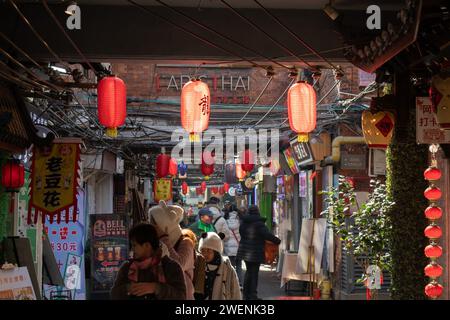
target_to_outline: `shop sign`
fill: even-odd
[[[36,300],[36,297],[31,280],[27,267],[20,267],[7,270],[0,270],[0,300]]]
[[[77,143],[54,143],[49,147],[45,147],[39,148],[35,146],[33,150],[33,158],[31,174],[31,195],[30,204],[28,208],[28,223],[31,224],[33,207],[35,211],[34,223],[37,222],[39,211],[42,215],[43,222],[45,221],[44,216],[49,214],[51,222],[56,214],[59,222],[61,216],[61,212],[66,211],[66,223],[69,219],[69,208],[73,207],[73,221],[76,221],[77,204],[76,197],[78,182],[78,164],[80,157],[80,145]]]
[[[436,120],[435,113],[433,112],[431,100],[429,97],[416,97],[416,139],[417,143],[422,144],[446,144],[450,143],[450,130],[441,130]]]
[[[314,162],[314,159],[312,151],[310,146],[309,143],[299,143],[296,141],[294,141],[290,143],[297,162],[298,166],[303,166],[308,165]]]
[[[169,179],[163,178],[161,179],[156,179],[154,182],[154,200],[155,202],[159,202],[161,200],[168,201],[172,199],[172,179]]]
[[[285,198],[285,193],[284,180],[284,176],[278,176],[277,179],[277,199],[282,200],[286,199]]]
[[[299,197],[304,198],[308,197],[307,196],[307,172],[305,171],[300,171],[299,176]]]
[[[92,287],[92,291],[97,292],[101,292],[110,291],[114,283],[116,277],[121,265],[128,259],[128,221],[126,215],[108,214],[100,215],[90,215],[91,219],[92,240],[91,241],[91,263],[93,282]]]
[[[293,174],[297,174],[299,171],[298,165],[292,148],[290,147],[286,149],[283,152],[284,155],[287,163],[292,173]]]
[[[343,152],[341,152],[341,169],[360,170],[365,170],[366,168],[366,154],[358,154]]]

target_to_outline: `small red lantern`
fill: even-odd
[[[162,153],[158,155],[156,159],[156,170],[157,178],[162,178],[166,177],[169,174],[169,170],[170,156],[163,153]]]
[[[426,228],[424,233],[427,238],[432,239],[437,239],[441,237],[442,235],[442,230],[439,226],[435,225],[431,225],[427,227]]]
[[[429,245],[424,249],[425,255],[425,256],[429,258],[434,259],[438,258],[442,256],[443,250],[441,246],[435,245]]]
[[[299,142],[308,142],[308,133],[313,131],[316,126],[316,94],[314,88],[303,80],[294,84],[289,88],[287,96],[287,101],[289,122],[291,130],[297,133]]]
[[[202,187],[197,187],[196,190],[196,194],[199,195],[203,194],[203,192],[201,188]]]
[[[435,181],[440,179],[441,177],[441,170],[435,167],[430,167],[424,172],[424,176],[425,180],[431,181]]]
[[[230,187],[231,186],[227,183],[224,183],[223,188],[224,188],[224,192],[228,192]]]
[[[182,192],[185,196],[188,192],[188,184],[185,182],[183,182],[182,185]]]
[[[223,186],[219,188],[219,193],[220,195],[224,195],[225,193],[224,187]]]
[[[217,187],[213,187],[212,186],[211,191],[213,194],[218,194],[219,192],[219,188]]]
[[[19,161],[14,159],[9,161],[2,166],[1,181],[2,186],[6,189],[7,192],[18,192],[20,188],[22,188],[24,184],[24,166]]]
[[[440,189],[438,187],[434,186],[429,186],[424,192],[424,196],[430,201],[436,201],[440,199],[442,195],[442,193]]]
[[[425,211],[425,215],[427,219],[432,220],[436,220],[441,218],[442,216],[442,210],[440,207],[434,206],[429,206]]]
[[[174,158],[170,158],[169,165],[169,175],[172,175],[170,176],[175,177],[177,175],[178,171],[178,165],[175,159]]]
[[[428,277],[433,278],[437,278],[441,276],[443,272],[443,267],[438,264],[428,264],[424,269],[425,275]]]
[[[117,137],[117,128],[125,123],[126,113],[126,87],[124,81],[115,76],[108,76],[101,79],[98,84],[97,91],[98,98],[97,98],[99,122],[104,126],[107,127],[106,134],[111,137]]]
[[[210,152],[203,152],[202,156],[201,171],[204,176],[207,181],[212,174],[214,173],[214,158]]]
[[[201,188],[202,193],[204,193],[206,191],[207,187],[207,185],[205,181],[204,180],[201,184],[200,188]]]
[[[443,291],[443,286],[436,282],[432,282],[425,287],[425,294],[430,298],[435,299],[441,296]]]
[[[198,79],[196,79],[188,82],[183,86],[181,94],[181,122],[183,127],[190,135],[189,137],[190,141],[199,141],[198,133],[200,133],[207,129],[209,124],[210,110],[210,92],[207,84]]]
[[[242,170],[247,171],[245,172],[250,172],[254,169],[255,161],[253,153],[251,150],[248,149],[244,151],[244,152],[241,156],[240,163],[241,161],[241,166]]]

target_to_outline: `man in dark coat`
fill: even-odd
[[[278,244],[282,241],[272,234],[268,229],[264,223],[265,219],[261,217],[257,206],[250,206],[247,212],[247,215],[243,216],[241,222],[239,230],[241,238],[238,250],[237,257],[245,261],[247,271],[246,271],[244,280],[243,295],[245,300],[258,300],[257,292],[258,280],[260,264],[265,261],[265,240]]]

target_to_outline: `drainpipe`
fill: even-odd
[[[339,136],[335,138],[334,137],[332,144],[332,155],[328,157],[321,161],[321,167],[323,167],[329,165],[333,165],[339,162],[340,160],[341,155],[340,150],[340,146],[343,144],[364,144],[366,143],[364,137],[358,136]]]

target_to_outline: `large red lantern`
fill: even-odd
[[[166,177],[169,173],[169,170],[170,156],[163,153],[162,153],[158,155],[156,159],[156,172],[157,178],[162,178]]]
[[[126,113],[126,85],[121,79],[115,76],[108,76],[101,79],[98,84],[97,90],[98,112],[99,122],[107,128],[106,134],[111,137],[117,137],[117,128],[125,123]]]
[[[424,269],[425,275],[428,277],[433,278],[437,278],[441,276],[443,272],[443,267],[438,264],[428,264]]]
[[[249,172],[251,172],[254,168],[255,164],[255,160],[254,155],[252,151],[248,149],[246,149],[241,156],[240,163],[241,163],[241,167],[244,171]]]
[[[7,192],[18,192],[20,188],[24,185],[24,166],[17,160],[10,160],[2,166],[1,181],[2,186],[6,189]]]
[[[181,94],[181,122],[183,127],[190,135],[189,137],[190,141],[199,141],[199,136],[197,135],[208,128],[210,113],[210,92],[207,84],[198,79],[196,79],[188,82],[183,86]]]
[[[289,121],[291,130],[297,133],[299,142],[308,142],[308,133],[312,132],[316,127],[316,94],[314,88],[303,80],[294,84],[289,88],[287,97],[288,113]]]
[[[425,287],[425,293],[428,297],[432,299],[436,299],[442,295],[443,290],[443,286],[438,283],[435,281],[434,281],[430,283]]]
[[[172,175],[170,176],[175,177],[177,175],[178,171],[178,165],[175,159],[174,158],[170,158],[169,165],[169,175]]]
[[[185,196],[188,192],[188,184],[185,182],[183,182],[182,185],[182,192]]]

